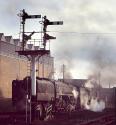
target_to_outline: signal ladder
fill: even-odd
[[[27,65],[27,76],[30,76],[31,74],[31,62],[32,61],[28,60]]]
[[[20,25],[19,36],[20,41],[21,39],[21,35],[23,30],[22,19],[21,20],[22,11],[20,9],[20,13],[16,14],[20,17]]]

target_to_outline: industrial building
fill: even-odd
[[[5,99],[3,98],[11,99],[12,95],[12,80],[17,79],[23,79],[25,77],[30,75],[31,67],[30,69],[31,65],[30,62],[26,57],[18,55],[18,53],[14,51],[17,51],[21,49],[21,43],[19,39],[13,39],[13,37],[11,36],[5,36],[4,33],[0,33],[0,100]],[[52,57],[49,55],[45,55],[43,56],[37,60],[37,65],[36,63],[37,71],[37,76],[40,77],[48,78],[52,78],[53,74],[54,65],[53,61],[53,57]],[[32,50],[33,48],[37,50],[39,47],[38,46],[34,46],[31,44],[27,44],[26,47],[27,50]],[[0,102],[4,102],[2,101],[0,101]]]

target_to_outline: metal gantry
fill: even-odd
[[[25,32],[25,23],[27,19],[32,19],[41,18],[41,15],[29,15],[23,8],[22,13],[19,14],[20,18],[21,17],[22,30],[21,34],[22,32],[22,49],[18,51],[15,51],[20,55],[21,55],[25,56],[29,58],[31,62],[31,67],[32,65],[31,70],[31,93],[29,98],[28,94],[29,95],[27,92],[26,101],[26,108],[27,106],[27,100],[30,99],[30,113],[32,109],[32,107],[31,109],[33,102],[34,104],[37,100],[36,99],[36,60],[42,56],[46,54],[50,54],[50,50],[46,50],[46,44],[47,40],[54,39],[56,39],[56,37],[51,36],[47,34],[47,26],[50,25],[62,25],[63,23],[63,21],[56,21],[52,22],[48,20],[46,16],[43,17],[41,22],[43,23],[41,23],[43,26],[43,31],[39,32],[34,32],[36,31],[30,32],[29,33],[31,34],[27,35],[26,33],[28,32]],[[41,48],[38,50],[29,50],[25,49],[25,47],[29,39],[30,41],[31,37],[34,33],[43,33],[43,40],[41,40],[42,44],[43,44],[43,48]],[[26,110],[26,123],[27,121],[27,108]],[[31,122],[31,112],[30,114],[30,124]]]

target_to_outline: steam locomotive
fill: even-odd
[[[31,79],[30,77],[26,77],[22,80],[13,80],[12,83],[12,103],[14,108],[15,106],[16,111],[23,111],[27,110],[28,112],[30,109],[33,117],[38,119],[43,120],[50,114],[61,111],[69,112],[70,111],[75,110],[77,101],[75,97],[74,98],[73,90],[76,90],[74,86],[70,85],[67,84],[60,81],[56,81],[43,78],[36,78],[36,97],[33,99],[31,95]]]

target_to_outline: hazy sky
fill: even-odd
[[[64,21],[64,25],[60,26],[49,26],[48,29],[50,31],[56,31],[49,34],[57,37],[57,39],[51,41],[51,50],[52,54],[55,58],[56,68],[56,73],[58,76],[62,73],[59,73],[61,69],[61,64],[65,63],[67,72],[70,72],[73,78],[87,78],[88,76],[97,72],[102,72],[102,74],[107,73],[106,75],[112,74],[116,73],[115,67],[116,61],[116,9],[115,4],[116,6],[116,0],[60,0],[62,1],[56,0],[1,0],[0,15],[0,32],[2,32],[6,35],[11,35],[15,38],[18,37],[19,29],[19,18],[17,15],[20,10],[24,9],[30,14],[41,14],[42,16],[47,15],[48,19],[52,21],[59,20]],[[40,31],[40,27],[39,22],[36,22],[36,26],[33,20],[30,26],[28,24],[29,30],[33,27],[32,29]],[[113,72],[109,73],[109,69],[113,68]],[[109,78],[112,79],[112,77]],[[114,75],[113,78],[114,80]]]

